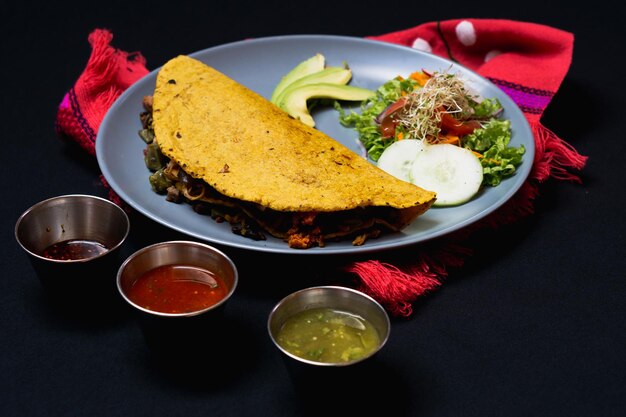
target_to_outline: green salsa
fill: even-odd
[[[348,312],[325,308],[315,308],[300,312],[287,319],[279,331],[276,339],[279,345],[289,352],[304,359],[318,362],[335,363],[350,362],[365,357],[377,349],[380,343],[380,337],[373,325],[362,317]]]

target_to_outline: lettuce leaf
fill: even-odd
[[[403,78],[397,77],[385,83],[376,90],[376,95],[362,103],[360,114],[352,110],[347,112],[341,106],[339,102],[335,102],[334,107],[340,113],[339,120],[342,125],[346,127],[353,127],[358,133],[359,139],[365,148],[369,156],[373,161],[377,161],[382,153],[394,140],[384,140],[380,132],[380,126],[375,122],[375,118],[388,106],[396,101],[401,97],[403,92],[410,92],[419,87],[416,81],[408,78]]]
[[[499,112],[502,108],[501,104],[497,98],[487,98],[478,103],[471,103],[472,107],[474,111],[474,117],[479,118],[488,118],[493,115]]]
[[[473,150],[482,154],[481,163],[483,167],[483,183],[488,185],[495,186],[499,185],[501,180],[514,174],[517,167],[522,163],[522,157],[525,152],[524,146],[514,147],[508,146],[511,138],[510,120],[503,120],[491,119],[483,128],[475,130],[472,134],[466,136],[463,143],[463,147]]]

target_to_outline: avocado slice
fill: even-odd
[[[360,101],[365,100],[375,94],[375,92],[367,89],[354,86],[328,83],[316,83],[314,84],[307,84],[291,89],[283,96],[282,100],[279,104],[279,107],[296,119],[298,119],[309,126],[314,127],[315,123],[308,110],[307,104],[307,100],[318,98],[330,98],[339,100]]]
[[[302,77],[297,79],[287,86],[275,99],[274,103],[280,106],[280,104],[287,93],[288,95],[291,90],[299,87],[310,84],[326,83],[333,84],[344,85],[348,83],[352,77],[352,73],[350,69],[338,67],[327,67],[322,70]]]
[[[281,79],[273,91],[270,101],[275,104],[277,98],[290,84],[298,79],[314,73],[323,70],[325,66],[325,58],[322,54],[318,53],[317,54],[301,62],[283,77]]]

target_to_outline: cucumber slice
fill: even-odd
[[[410,177],[411,182],[425,189],[436,192],[437,196],[434,206],[452,206],[461,204],[470,200],[479,191],[483,178],[483,170],[480,161],[471,151],[452,144],[426,145],[411,166]]]
[[[381,169],[394,176],[407,182],[411,182],[410,173],[413,163],[418,157],[425,147],[424,141],[415,139],[405,139],[393,143],[386,148],[381,154],[377,162],[377,166]]]

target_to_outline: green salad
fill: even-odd
[[[498,186],[504,178],[513,175],[520,164],[525,150],[523,145],[516,147],[510,146],[511,134],[511,121],[502,118],[503,107],[497,98],[483,98],[471,93],[460,75],[443,72],[416,71],[405,78],[399,76],[385,83],[376,90],[376,94],[362,102],[360,111],[346,110],[336,101],[335,107],[340,113],[339,119],[342,125],[355,129],[370,158],[374,161],[378,161],[382,153],[393,143],[407,139],[418,139],[429,144],[452,144],[469,150],[478,157],[483,170],[482,185]]]

